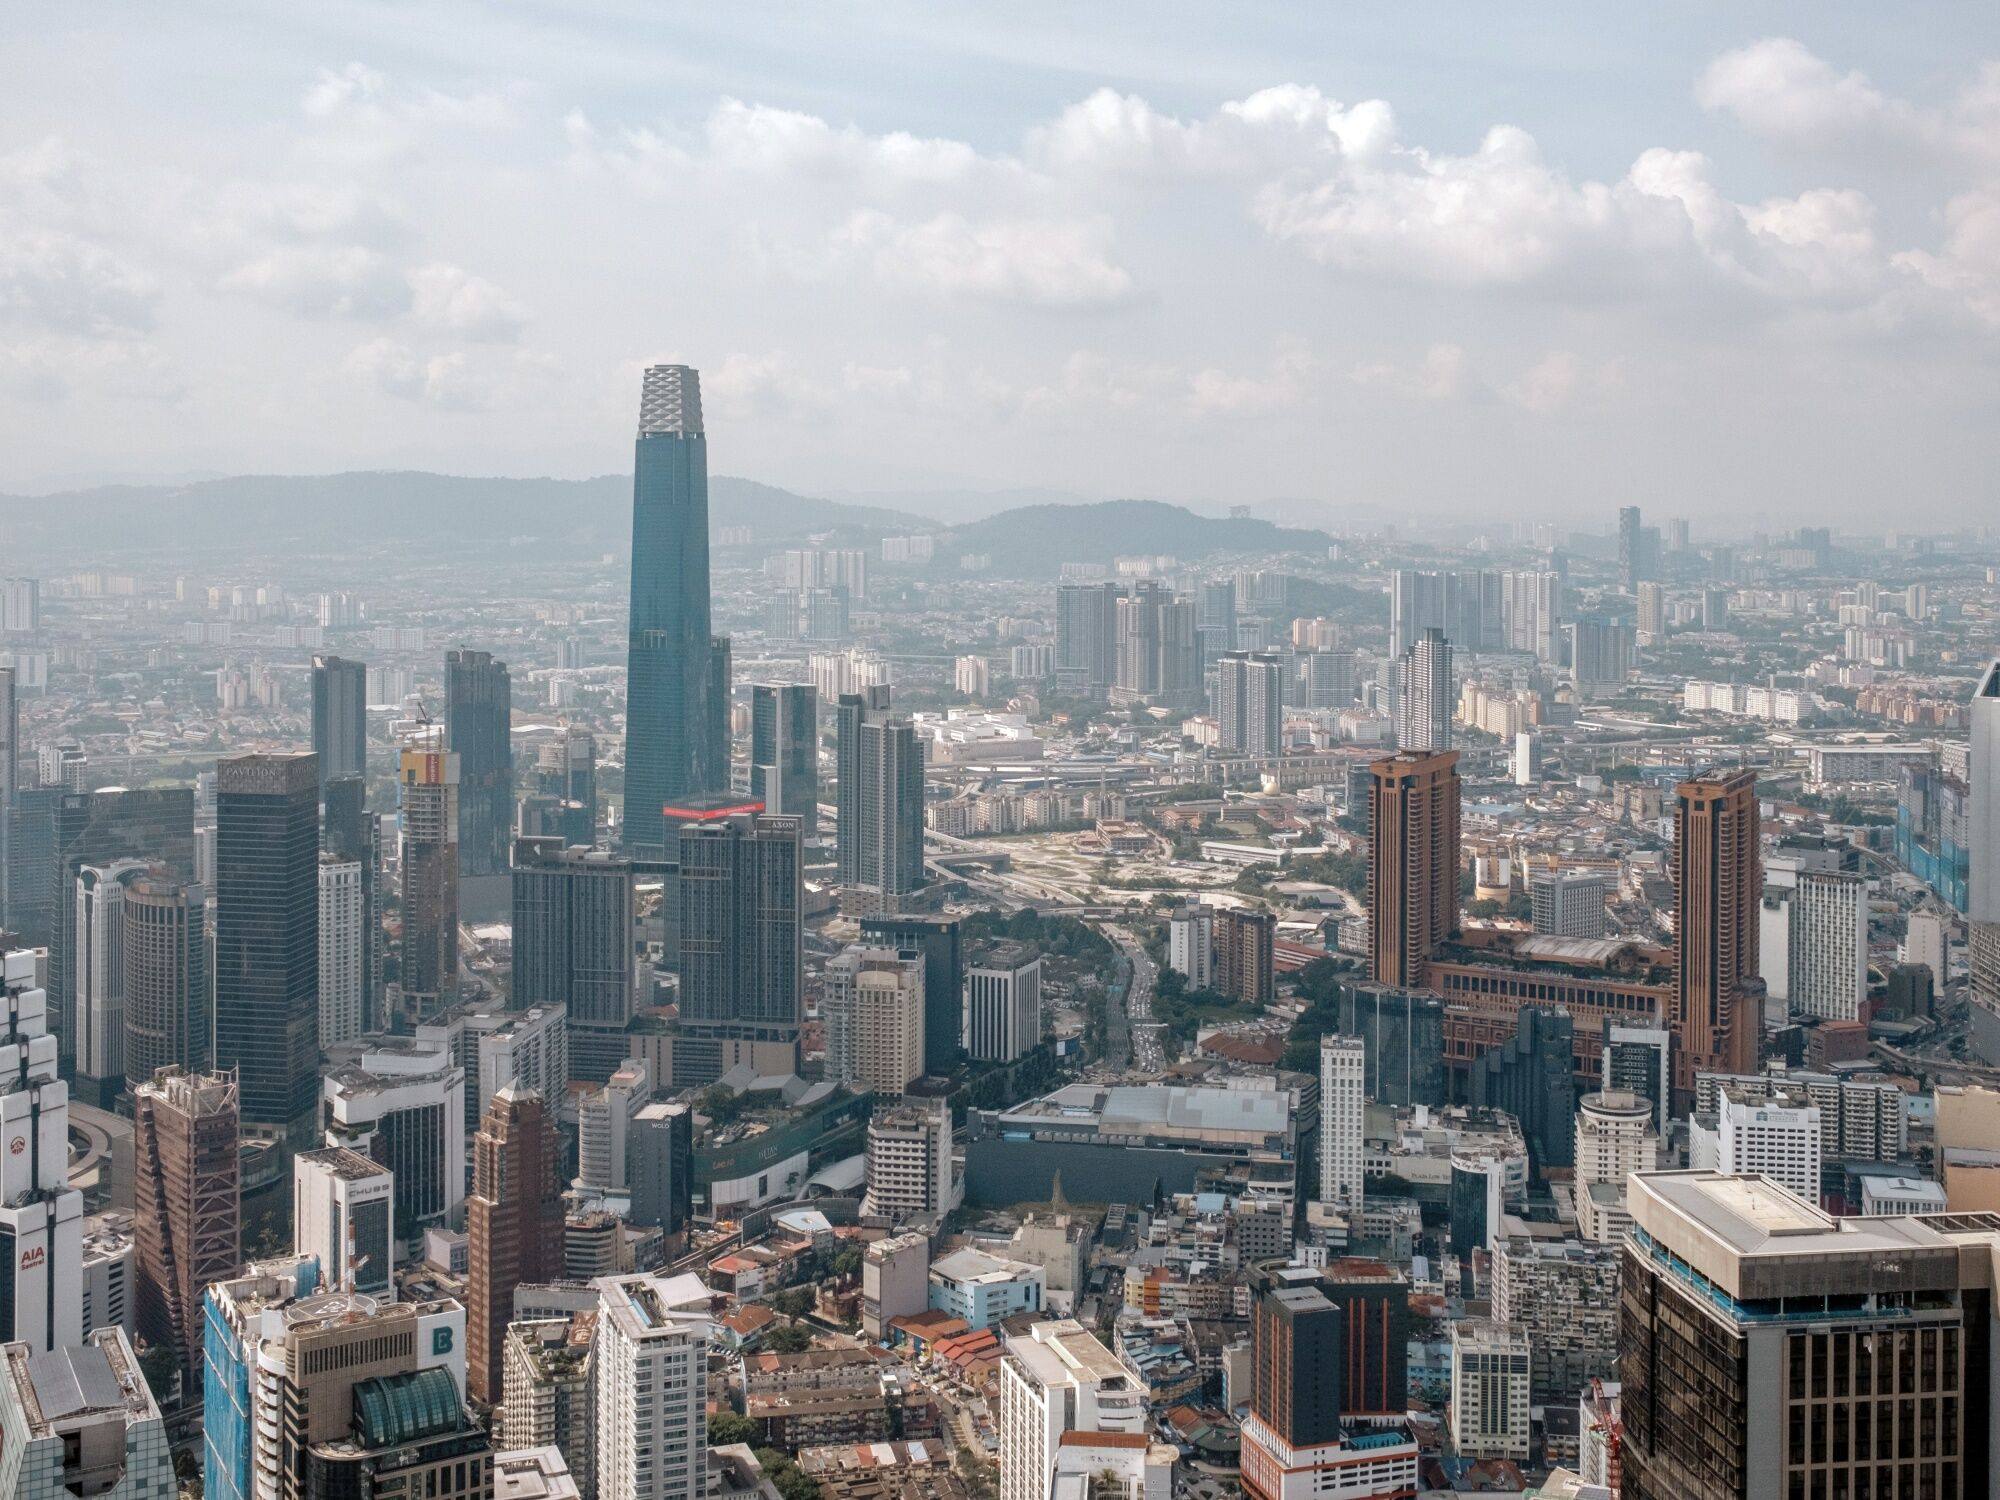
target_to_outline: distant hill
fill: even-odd
[[[1035,505],[1008,510],[971,524],[952,528],[939,550],[951,563],[964,554],[985,554],[991,558],[991,572],[1004,577],[1054,576],[1065,562],[1109,562],[1119,555],[1164,554],[1189,561],[1228,552],[1260,553],[1304,551],[1323,556],[1332,539],[1319,531],[1279,527],[1265,520],[1209,518],[1175,505],[1154,501],[1121,500],[1075,505]]]
[[[92,533],[114,539],[119,548],[239,550],[281,544],[308,550],[351,546],[357,537],[378,541],[434,539],[440,533],[496,543],[528,538],[613,550],[628,542],[631,522],[631,478],[612,475],[577,481],[542,478],[469,478],[410,471],[382,471],[310,476],[243,476],[176,485],[109,486],[34,497],[0,496],[0,530],[20,544],[73,544]],[[744,479],[716,475],[709,483],[712,527],[749,525],[760,542],[790,540],[829,530],[861,539],[892,532],[934,529],[934,524],[904,512],[814,498]]]

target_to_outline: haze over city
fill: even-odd
[[[19,6],[0,25],[0,1417],[0,1500],[1971,1500],[2000,1485],[2000,513],[1991,499],[2000,255],[2000,25],[1971,8],[1911,17],[1852,7],[802,5]]]

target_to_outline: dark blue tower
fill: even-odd
[[[729,641],[710,636],[707,463],[697,372],[689,366],[661,365],[645,372],[636,452],[629,634],[623,845],[636,858],[664,856],[663,806],[728,787],[727,721],[729,685]]]

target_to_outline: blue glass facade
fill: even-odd
[[[1967,910],[1970,863],[1970,792],[1965,783],[1926,762],[1905,764],[1898,802],[1895,847],[1898,862],[1958,912]]]
[[[218,1304],[214,1287],[203,1298],[204,1389],[203,1394],[203,1494],[211,1500],[251,1500],[252,1418],[250,1408],[250,1349],[239,1339]],[[296,1264],[297,1296],[309,1296],[318,1286],[318,1259],[307,1257]]]
[[[729,683],[728,643],[711,637],[707,464],[696,371],[680,366],[655,366],[646,372],[636,452],[628,650],[623,846],[632,853],[657,855],[665,845],[662,808],[670,802],[728,788],[727,718]]]

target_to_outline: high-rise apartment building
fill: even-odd
[[[328,1287],[358,1292],[387,1302],[396,1300],[395,1267],[394,1181],[391,1170],[369,1157],[345,1147],[327,1147],[298,1153],[293,1160],[293,1220],[295,1253],[315,1257]]]
[[[1146,1381],[1080,1324],[1067,1318],[1036,1323],[1022,1334],[1006,1337],[1000,1371],[999,1458],[1001,1500],[1047,1500],[1063,1440],[1071,1434],[1122,1434],[1143,1443],[1149,1427]]]
[[[82,1340],[82,1193],[68,1184],[68,1092],[58,1075],[56,1044],[47,1031],[47,995],[37,982],[38,954],[20,949],[0,956],[0,1129],[9,1145],[0,1162],[0,1342],[21,1342],[38,1354],[77,1343]]]
[[[1389,653],[1392,662],[1402,659],[1423,637],[1426,630],[1435,629],[1464,651],[1477,652],[1501,648],[1507,644],[1504,575],[1488,572],[1430,572],[1399,569],[1391,576]]]
[[[403,931],[402,964],[403,1020],[424,1021],[455,1004],[459,987],[460,818],[460,763],[457,754],[437,747],[432,744],[405,746],[400,757],[399,793],[401,801],[399,824]]]
[[[1343,1206],[1357,1218],[1364,1202],[1363,1146],[1365,1102],[1365,1048],[1360,1038],[1329,1035],[1322,1038],[1320,1050],[1320,1091],[1319,1194],[1321,1203]]]
[[[757,684],[752,687],[750,764],[752,797],[762,802],[766,813],[800,817],[802,837],[809,842],[817,837],[819,800],[817,692],[810,684]]]
[[[840,697],[837,712],[836,844],[845,902],[860,914],[897,913],[926,882],[923,860],[923,753],[910,719],[890,712],[890,689],[885,684]]]
[[[1787,999],[1792,1009],[1834,1020],[1857,1020],[1867,996],[1869,904],[1867,879],[1858,874],[1801,870],[1790,894],[1788,920]]]
[[[1004,941],[988,945],[967,968],[963,1044],[969,1056],[980,1061],[1011,1062],[1039,1045],[1043,1033],[1041,999],[1041,954],[1026,943]]]
[[[1396,988],[1422,985],[1432,953],[1458,928],[1460,889],[1460,789],[1457,751],[1436,753],[1405,752],[1371,763],[1369,897],[1371,924],[1370,978]]]
[[[1530,1353],[1530,1401],[1533,1406],[1568,1405],[1590,1380],[1616,1376],[1620,1258],[1616,1246],[1517,1234],[1498,1239],[1493,1254],[1493,1320],[1525,1334]]]
[[[1995,1459],[1989,1401],[2000,1384],[2000,1352],[1992,1302],[1992,1270],[2000,1243],[1991,1215],[1835,1218],[1767,1179],[1690,1171],[1639,1175],[1630,1186],[1634,1231],[1625,1243],[1620,1343],[1621,1493],[1628,1500],[1741,1500],[1826,1494],[1978,1496],[1990,1494]]]
[[[1599,695],[1619,689],[1631,675],[1635,642],[1632,627],[1624,620],[1593,617],[1569,622],[1564,628],[1568,649],[1570,682],[1574,690],[1583,697]]]
[[[494,1415],[494,1443],[503,1455],[553,1447],[567,1460],[577,1500],[596,1500],[596,1477],[592,1369],[597,1315],[593,1308],[564,1317],[516,1321],[505,1327],[503,1397]],[[550,1491],[545,1500],[565,1500],[559,1492]],[[521,1500],[533,1500],[537,1492],[528,1490]],[[504,1489],[499,1493],[511,1500],[515,1497]]]
[[[605,851],[565,848],[559,837],[517,839],[513,859],[512,1002],[517,1008],[561,1004],[567,1008],[570,1069],[579,1081],[601,1082],[627,1053],[627,1029],[635,1015],[635,875],[631,860]]]
[[[1270,653],[1227,651],[1218,660],[1217,711],[1219,747],[1227,752],[1264,757],[1277,755],[1282,747],[1281,664],[1278,656]]]
[[[955,1193],[952,1178],[952,1126],[949,1106],[942,1100],[908,1100],[873,1114],[867,1132],[864,1212],[902,1224],[911,1220],[940,1218],[954,1206]]]
[[[366,663],[330,655],[315,655],[312,668],[312,746],[319,759],[320,795],[324,801],[326,784],[337,777],[366,777],[367,705]]]
[[[365,781],[359,776],[329,778],[322,788],[322,852],[356,868],[360,887],[359,941],[359,975],[361,987],[361,1031],[375,1030],[383,1026],[384,943],[382,931],[382,832],[380,815],[367,810]]]
[[[1618,510],[1618,557],[1621,586],[1628,591],[1636,590],[1638,584],[1655,577],[1640,506],[1624,506]]]
[[[1627,1179],[1635,1172],[1656,1170],[1660,1145],[1652,1099],[1623,1091],[1602,1091],[1584,1095],[1578,1107],[1575,1128],[1574,1163],[1578,1233],[1586,1240],[1603,1244],[1617,1244],[1630,1222],[1625,1199]]]
[[[903,913],[863,916],[859,925],[863,944],[923,953],[925,982],[925,1072],[942,1077],[949,1072],[958,1046],[964,966],[959,917],[953,916]]]
[[[1526,1332],[1494,1320],[1471,1319],[1453,1323],[1451,1341],[1451,1437],[1454,1450],[1460,1457],[1506,1459],[1525,1464],[1531,1453],[1531,1346]]]
[[[652,1100],[655,1081],[644,1059],[626,1058],[603,1085],[579,1100],[577,1124],[578,1174],[573,1184],[580,1192],[593,1196],[627,1193],[631,1160],[632,1125],[639,1112]]]
[[[1075,695],[1102,699],[1117,677],[1117,610],[1120,590],[1115,583],[1060,585],[1056,597],[1056,647],[1055,666],[1059,687]]]
[[[467,1380],[472,1398],[492,1405],[503,1397],[504,1341],[518,1285],[562,1278],[563,1228],[559,1146],[553,1112],[538,1094],[509,1087],[498,1091],[473,1142],[473,1183],[466,1205],[469,1248]]]
[[[1637,587],[1637,624],[1638,644],[1653,645],[1664,639],[1666,632],[1665,589],[1658,582],[1642,582]]]
[[[205,887],[150,873],[125,883],[123,919],[124,1013],[124,1088],[130,1094],[164,1067],[195,1073],[207,1071],[212,1062],[213,1026],[209,933]]]
[[[458,649],[445,653],[445,748],[457,757],[459,772],[459,853],[462,876],[477,877],[506,873],[513,821],[514,785],[511,739],[511,679],[507,664],[482,651]]]
[[[707,455],[697,371],[687,366],[659,365],[645,371],[635,458],[633,534],[628,631],[628,707],[624,763],[623,842],[628,853],[659,859],[664,839],[661,809],[674,802],[728,789],[729,641],[711,636]]]
[[[1434,753],[1451,749],[1452,718],[1456,703],[1452,642],[1434,626],[1426,629],[1399,659],[1400,690],[1397,699],[1397,742],[1401,750]]]
[[[318,869],[319,909],[319,998],[318,1039],[322,1048],[358,1038],[369,1026],[364,948],[367,912],[361,862],[322,852]]]
[[[706,1357],[715,1332],[709,1316],[709,1291],[696,1276],[635,1274],[597,1280],[600,1297],[594,1361],[597,1492],[601,1500],[701,1500],[708,1494]]]
[[[245,755],[218,764],[215,971],[217,1066],[237,1073],[243,1120],[286,1129],[295,1141],[310,1135],[319,1091],[318,1004],[318,773],[314,755]]]
[[[1763,884],[1755,771],[1745,770],[1707,772],[1678,785],[1675,815],[1675,987],[1668,1017],[1678,1043],[1676,1093],[1690,1093],[1695,1071],[1752,1072],[1760,1051],[1762,987],[1758,971],[1758,927]]]
[[[1208,990],[1214,986],[1214,924],[1212,908],[1197,904],[1175,910],[1169,919],[1169,967],[1184,975],[1189,990]]]
[[[1247,1005],[1265,1005],[1274,998],[1276,915],[1268,910],[1245,908],[1218,908],[1214,913],[1215,987],[1219,992]]]
[[[708,1082],[761,1048],[795,1052],[802,1019],[801,965],[802,855],[798,820],[750,812],[688,825],[681,831],[679,880],[681,949],[680,1033],[675,1040],[674,1082]]]
[[[901,1095],[924,1071],[925,1037],[924,960],[920,950],[899,950],[854,944],[826,963],[821,1008],[827,1051],[825,1076],[846,1086],[892,1096]]]
[[[75,1345],[46,1354],[19,1342],[0,1348],[0,1492],[20,1500],[63,1500],[82,1495],[97,1500],[162,1500],[176,1493],[177,1480],[168,1430],[132,1346],[121,1328],[100,1329]]]
[[[148,1343],[174,1350],[186,1380],[199,1379],[202,1359],[201,1299],[209,1283],[235,1275],[240,1265],[240,1136],[238,1083],[227,1074],[192,1074],[169,1070],[140,1085],[134,1092],[136,1287],[137,1328]]]
[[[0,931],[13,931],[12,896],[12,837],[15,803],[19,780],[19,732],[17,672],[13,666],[0,665]]]
[[[1606,904],[1612,881],[1599,872],[1579,870],[1536,871],[1529,880],[1532,930],[1537,934],[1569,938],[1598,939],[1606,933]]]

